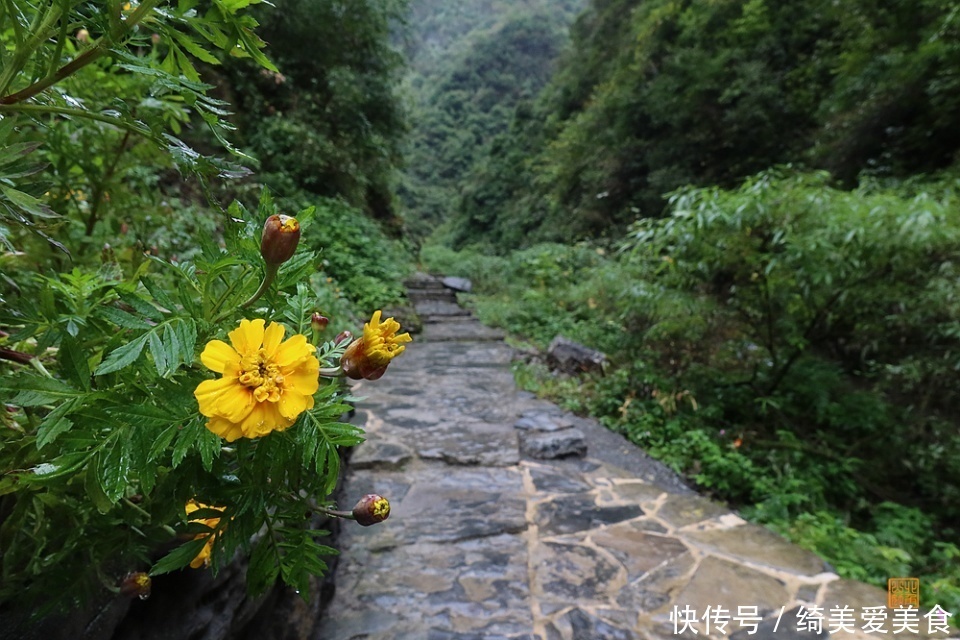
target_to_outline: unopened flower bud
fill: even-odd
[[[151,41],[154,45],[158,45],[162,40],[162,38],[159,33],[155,33],[151,35]]]
[[[334,339],[334,344],[337,345],[352,340],[353,336],[350,331],[345,330],[338,334]]]
[[[363,526],[370,526],[382,522],[388,518],[390,511],[390,505],[388,499],[376,494],[369,494],[361,498],[352,511],[352,513],[357,523]]]
[[[261,243],[261,253],[266,263],[274,265],[282,264],[291,258],[296,250],[300,237],[300,226],[296,218],[280,214],[270,216],[264,224]]]
[[[318,332],[322,332],[327,326],[329,322],[329,319],[318,312],[314,312],[311,317],[311,327],[314,331]]]
[[[88,30],[83,27],[76,32],[75,36],[78,41],[82,43],[86,43],[90,41],[90,36]]]
[[[133,572],[126,575],[120,585],[120,594],[127,597],[138,597],[143,600],[148,598],[151,595],[152,581],[149,575],[143,572]]]

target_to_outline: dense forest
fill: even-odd
[[[523,0],[249,0],[3,1],[0,10],[0,619],[19,618],[22,602],[44,602],[36,614],[135,588],[147,578],[188,566],[221,568],[237,553],[250,556],[249,592],[262,593],[279,579],[306,595],[330,552],[309,519],[328,512],[339,469],[338,448],[358,443],[363,435],[340,419],[350,399],[342,382],[349,371],[379,377],[409,337],[380,311],[403,303],[403,278],[416,267],[472,278],[475,294],[463,297],[485,322],[504,327],[519,350],[535,355],[559,334],[606,352],[610,363],[603,375],[556,376],[534,355],[514,368],[520,384],[617,430],[681,474],[694,487],[822,555],[843,576],[881,584],[893,575],[921,577],[924,602],[960,609],[960,8],[946,0]],[[117,584],[128,571],[142,582]]]
[[[424,183],[449,185],[442,201],[405,215],[430,222],[420,257],[430,269],[472,277],[479,293],[471,299],[482,319],[508,329],[521,345],[543,349],[558,333],[604,351],[612,361],[605,375],[572,379],[554,376],[540,364],[517,365],[517,380],[574,410],[593,414],[686,476],[694,485],[821,554],[843,575],[882,584],[891,575],[921,575],[925,601],[960,603],[960,483],[960,395],[960,291],[957,287],[960,229],[960,13],[952,2],[881,3],[870,0],[806,1],[592,0],[573,21],[542,89],[503,106],[480,144],[461,150],[445,146],[443,164],[417,163]],[[459,75],[458,98],[474,96],[457,133],[469,136],[485,97],[498,86],[484,75]],[[497,59],[495,47],[470,63],[482,70]],[[460,73],[460,59],[452,56],[437,77]]]

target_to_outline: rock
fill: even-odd
[[[547,640],[635,640],[640,637],[631,630],[614,626],[578,608],[574,608],[558,620],[547,627]]]
[[[446,277],[442,279],[443,285],[456,291],[467,293],[471,292],[472,288],[472,284],[469,279],[457,277]]]
[[[534,520],[542,534],[553,535],[569,534],[635,519],[644,515],[643,509],[637,505],[599,506],[591,494],[565,494],[535,506]]]
[[[515,423],[514,427],[518,429],[545,432],[553,432],[569,428],[573,426],[572,421],[565,417],[533,412],[529,412]]]
[[[551,369],[572,375],[577,375],[583,373],[598,373],[602,374],[607,360],[605,354],[570,340],[558,335],[550,343],[547,353],[547,364]]]
[[[578,429],[569,428],[550,432],[533,431],[521,432],[520,443],[521,454],[536,459],[546,460],[567,457],[585,457],[587,449],[584,433]]]

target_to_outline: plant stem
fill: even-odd
[[[280,266],[276,264],[266,263],[266,269],[262,283],[256,292],[246,301],[239,306],[242,308],[247,308],[259,299],[267,291],[277,275]]]
[[[53,25],[61,17],[61,8],[54,2],[41,17],[39,13],[30,28],[33,36],[18,46],[11,61],[0,72],[0,94],[4,93],[17,75],[21,72],[27,61],[38,47],[49,37],[48,32],[52,29]],[[0,103],[6,103],[8,96],[0,98]]]
[[[121,25],[109,38],[103,38],[92,48],[82,53],[73,60],[57,70],[18,92],[0,97],[0,104],[9,105],[24,101],[34,96],[106,54],[109,49],[133,31],[134,27],[151,11],[159,4],[161,0],[145,0]],[[39,25],[30,29],[34,34],[32,38],[18,50],[10,64],[5,66],[0,76],[0,94],[6,91],[15,76],[21,71],[23,66],[36,49],[49,37],[47,33],[61,16],[61,8],[55,3],[50,8]]]
[[[145,126],[141,126],[112,117],[78,108],[31,104],[0,104],[0,114],[7,113],[45,113],[59,115],[81,117],[112,125],[153,139],[152,132]]]

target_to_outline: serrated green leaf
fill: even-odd
[[[172,28],[168,33],[173,36],[180,46],[189,53],[203,62],[214,65],[219,65],[220,61],[208,51],[202,47],[188,35]]]
[[[158,465],[154,462],[148,461],[138,466],[137,470],[137,479],[139,482],[140,493],[147,497],[151,493],[156,484]]]
[[[31,153],[41,146],[42,142],[24,142],[9,145],[0,149],[0,165],[8,164],[21,158]]]
[[[176,310],[176,305],[172,299],[167,293],[162,286],[157,283],[151,278],[145,277],[141,277],[140,281],[151,295],[156,303],[165,308],[166,310],[171,312]]]
[[[323,450],[323,461],[321,465],[321,456],[317,458],[317,466],[316,470],[318,474],[322,474],[324,481],[322,491],[324,497],[332,494],[336,487],[339,478],[340,460],[337,450],[332,446],[326,446]]]
[[[66,416],[80,404],[80,399],[73,399],[65,402],[49,413],[44,419],[38,427],[36,445],[39,450],[45,446],[55,441],[58,437],[72,428],[73,424]]]
[[[155,576],[167,573],[186,567],[200,552],[206,543],[206,538],[202,537],[184,543],[180,546],[158,561],[151,569],[149,573],[151,576]]]
[[[40,200],[28,194],[8,186],[0,186],[0,192],[12,203],[21,209],[37,217],[53,219],[61,217]]]
[[[180,425],[176,424],[172,424],[161,432],[155,439],[150,448],[148,455],[148,461],[153,461],[158,459],[169,446],[180,430]]]
[[[190,450],[194,448],[201,434],[200,429],[205,429],[199,420],[195,420],[178,432],[172,455],[172,467],[175,468],[181,464]]]
[[[146,334],[137,338],[131,342],[118,348],[111,352],[107,358],[99,365],[95,371],[95,375],[102,375],[120,370],[128,366],[138,359],[150,334]]]
[[[121,300],[132,307],[136,312],[145,317],[158,322],[163,321],[163,314],[152,304],[147,300],[138,295],[126,292],[120,292],[119,296]]]
[[[130,470],[130,462],[129,439],[122,433],[118,433],[103,451],[99,452],[96,466],[98,479],[105,495],[111,504],[116,502],[124,495],[128,482],[128,477]]]
[[[280,569],[277,563],[277,553],[272,539],[268,537],[262,540],[254,549],[250,557],[248,570],[247,587],[248,592],[251,596],[255,597],[267,591],[276,581],[279,575]]]
[[[153,326],[142,319],[127,312],[110,306],[101,306],[95,311],[95,315],[108,321],[122,328],[143,330],[144,329],[151,329]]]
[[[51,404],[60,401],[85,396],[85,392],[75,389],[56,379],[36,376],[23,376],[8,382],[0,380],[0,388],[18,392],[10,401],[11,404],[23,407]]]
[[[189,80],[193,82],[200,82],[200,76],[189,57],[183,51],[179,46],[172,44],[169,46],[174,53],[176,58],[177,66],[181,74]]]
[[[106,410],[108,414],[126,424],[133,426],[157,426],[166,425],[180,420],[181,418],[166,410],[149,405],[126,405],[111,407]]]
[[[200,429],[200,433],[197,439],[197,444],[201,457],[203,468],[208,472],[212,470],[213,464],[213,460],[219,456],[222,449],[220,437],[204,427]]]
[[[163,342],[165,349],[167,361],[168,375],[175,371],[178,367],[182,360],[182,351],[179,338],[175,327],[172,323],[164,328]]]
[[[71,381],[78,385],[86,391],[90,391],[91,381],[91,372],[86,353],[79,345],[76,340],[69,336],[64,336],[61,340],[58,356],[62,371]]]
[[[181,361],[185,364],[190,365],[193,361],[197,338],[197,330],[195,322],[191,319],[180,319],[174,326],[179,336]]]
[[[84,487],[87,495],[100,513],[105,514],[112,508],[113,504],[103,491],[100,481],[98,477],[96,465],[92,465],[87,468],[84,480]]]
[[[51,461],[39,464],[30,469],[30,473],[20,476],[21,480],[31,483],[42,483],[60,479],[74,474],[82,468],[93,456],[92,452],[83,451],[67,453]]]
[[[163,377],[166,373],[168,369],[167,355],[163,344],[156,332],[151,332],[147,334],[148,336],[151,355],[153,356],[155,367],[159,376]]]

